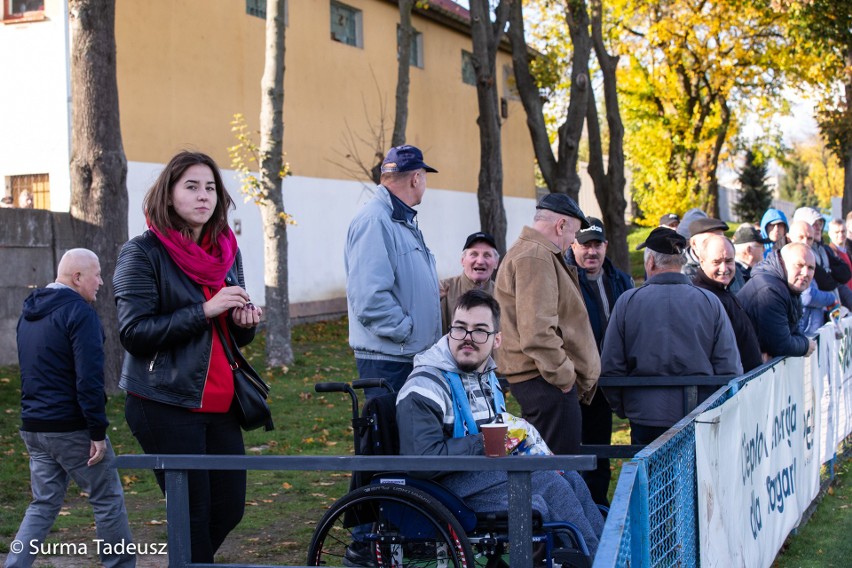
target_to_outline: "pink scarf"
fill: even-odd
[[[216,244],[212,243],[208,232],[203,237],[200,245],[185,237],[179,232],[173,229],[167,229],[166,234],[161,233],[154,226],[148,227],[159,239],[172,259],[187,276],[199,285],[211,287],[214,291],[222,287],[228,270],[232,267],[237,251],[237,244],[235,236],[229,226],[220,234]]]

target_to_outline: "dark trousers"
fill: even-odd
[[[566,394],[539,376],[529,380],[511,384],[511,393],[519,402],[523,417],[539,430],[545,442],[555,454],[578,454],[580,450],[582,425],[581,413],[575,387]]]
[[[128,395],[125,408],[128,425],[144,451],[150,454],[240,455],[245,453],[241,429],[233,412],[223,413],[201,413]],[[215,553],[231,530],[239,524],[244,512],[246,489],[246,471],[189,471],[188,478],[192,563],[212,563]],[[155,471],[158,483],[165,493],[165,477],[162,471]]]
[[[582,419],[582,443],[592,445],[610,445],[612,436],[612,410],[601,389],[597,389],[590,405],[580,404]],[[586,482],[595,503],[602,505],[609,506],[607,495],[611,479],[610,460],[606,458],[598,458],[596,469],[582,472],[582,476]]]
[[[362,359],[356,358],[356,364],[360,379],[377,378],[383,378],[386,382],[392,386],[395,392],[399,392],[401,388],[413,369],[413,362],[401,362],[384,360]],[[390,392],[382,388],[365,389],[366,398],[372,398]]]
[[[660,426],[652,426],[637,424],[630,420],[631,434],[631,444],[636,445],[648,445],[667,431],[670,427]]]

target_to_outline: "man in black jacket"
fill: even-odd
[[[754,326],[735,295],[728,290],[735,274],[735,253],[734,246],[726,237],[714,235],[703,242],[698,252],[700,266],[693,278],[694,284],[711,292],[721,301],[733,328],[744,372],[749,371],[759,366],[762,362],[761,352]]]
[[[771,251],[767,257],[753,269],[751,278],[737,295],[757,332],[761,351],[771,356],[808,356],[816,349],[816,342],[803,334],[797,327],[802,314],[801,293],[808,289],[814,276],[815,261],[812,249],[803,243],[789,243],[779,251]]]
[[[634,287],[633,279],[627,274],[616,268],[610,259],[606,258],[607,242],[604,227],[600,219],[588,217],[590,227],[577,231],[576,239],[566,256],[567,264],[577,266],[579,282],[599,353],[612,307],[619,296],[625,291]],[[612,412],[602,390],[598,389],[589,405],[581,405],[582,421],[582,444],[607,445],[611,444],[612,424]],[[582,473],[596,503],[609,506],[607,495],[611,477],[609,459],[602,458],[597,460],[597,469]]]
[[[119,475],[113,465],[115,455],[106,434],[108,423],[105,412],[103,330],[95,310],[91,306],[102,283],[98,257],[87,249],[72,249],[63,256],[59,264],[56,282],[32,292],[25,301],[23,313],[17,325],[17,344],[21,375],[22,437],[29,453],[33,499],[10,547],[5,567],[31,566],[61,507],[69,480],[73,479],[88,496],[94,511],[99,545],[95,547],[105,567],[135,567],[135,555],[127,552],[132,542]]]

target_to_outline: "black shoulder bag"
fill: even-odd
[[[240,424],[243,429],[248,431],[263,427],[267,431],[273,430],[274,426],[267,400],[270,388],[241,355],[242,365],[237,362],[227,338],[220,327],[218,319],[214,319],[214,324],[222,344],[234,378],[234,396]]]

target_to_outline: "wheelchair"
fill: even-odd
[[[410,476],[400,472],[382,473],[353,472],[349,493],[337,500],[318,522],[310,543],[307,560],[307,566],[336,566],[496,568],[508,568],[511,564],[508,554],[508,512],[484,513],[473,511],[457,496],[435,481]],[[356,455],[392,455],[400,453],[395,417],[396,393],[380,379],[360,379],[351,383],[317,383],[314,390],[321,393],[346,392],[352,400],[352,421]],[[569,522],[542,522],[540,515],[533,510],[533,543],[537,566],[588,568],[591,564],[589,552],[579,530]],[[367,401],[360,416],[357,395],[352,387],[361,389],[381,387],[390,392]],[[352,553],[356,542],[360,552],[359,561],[353,562]]]

